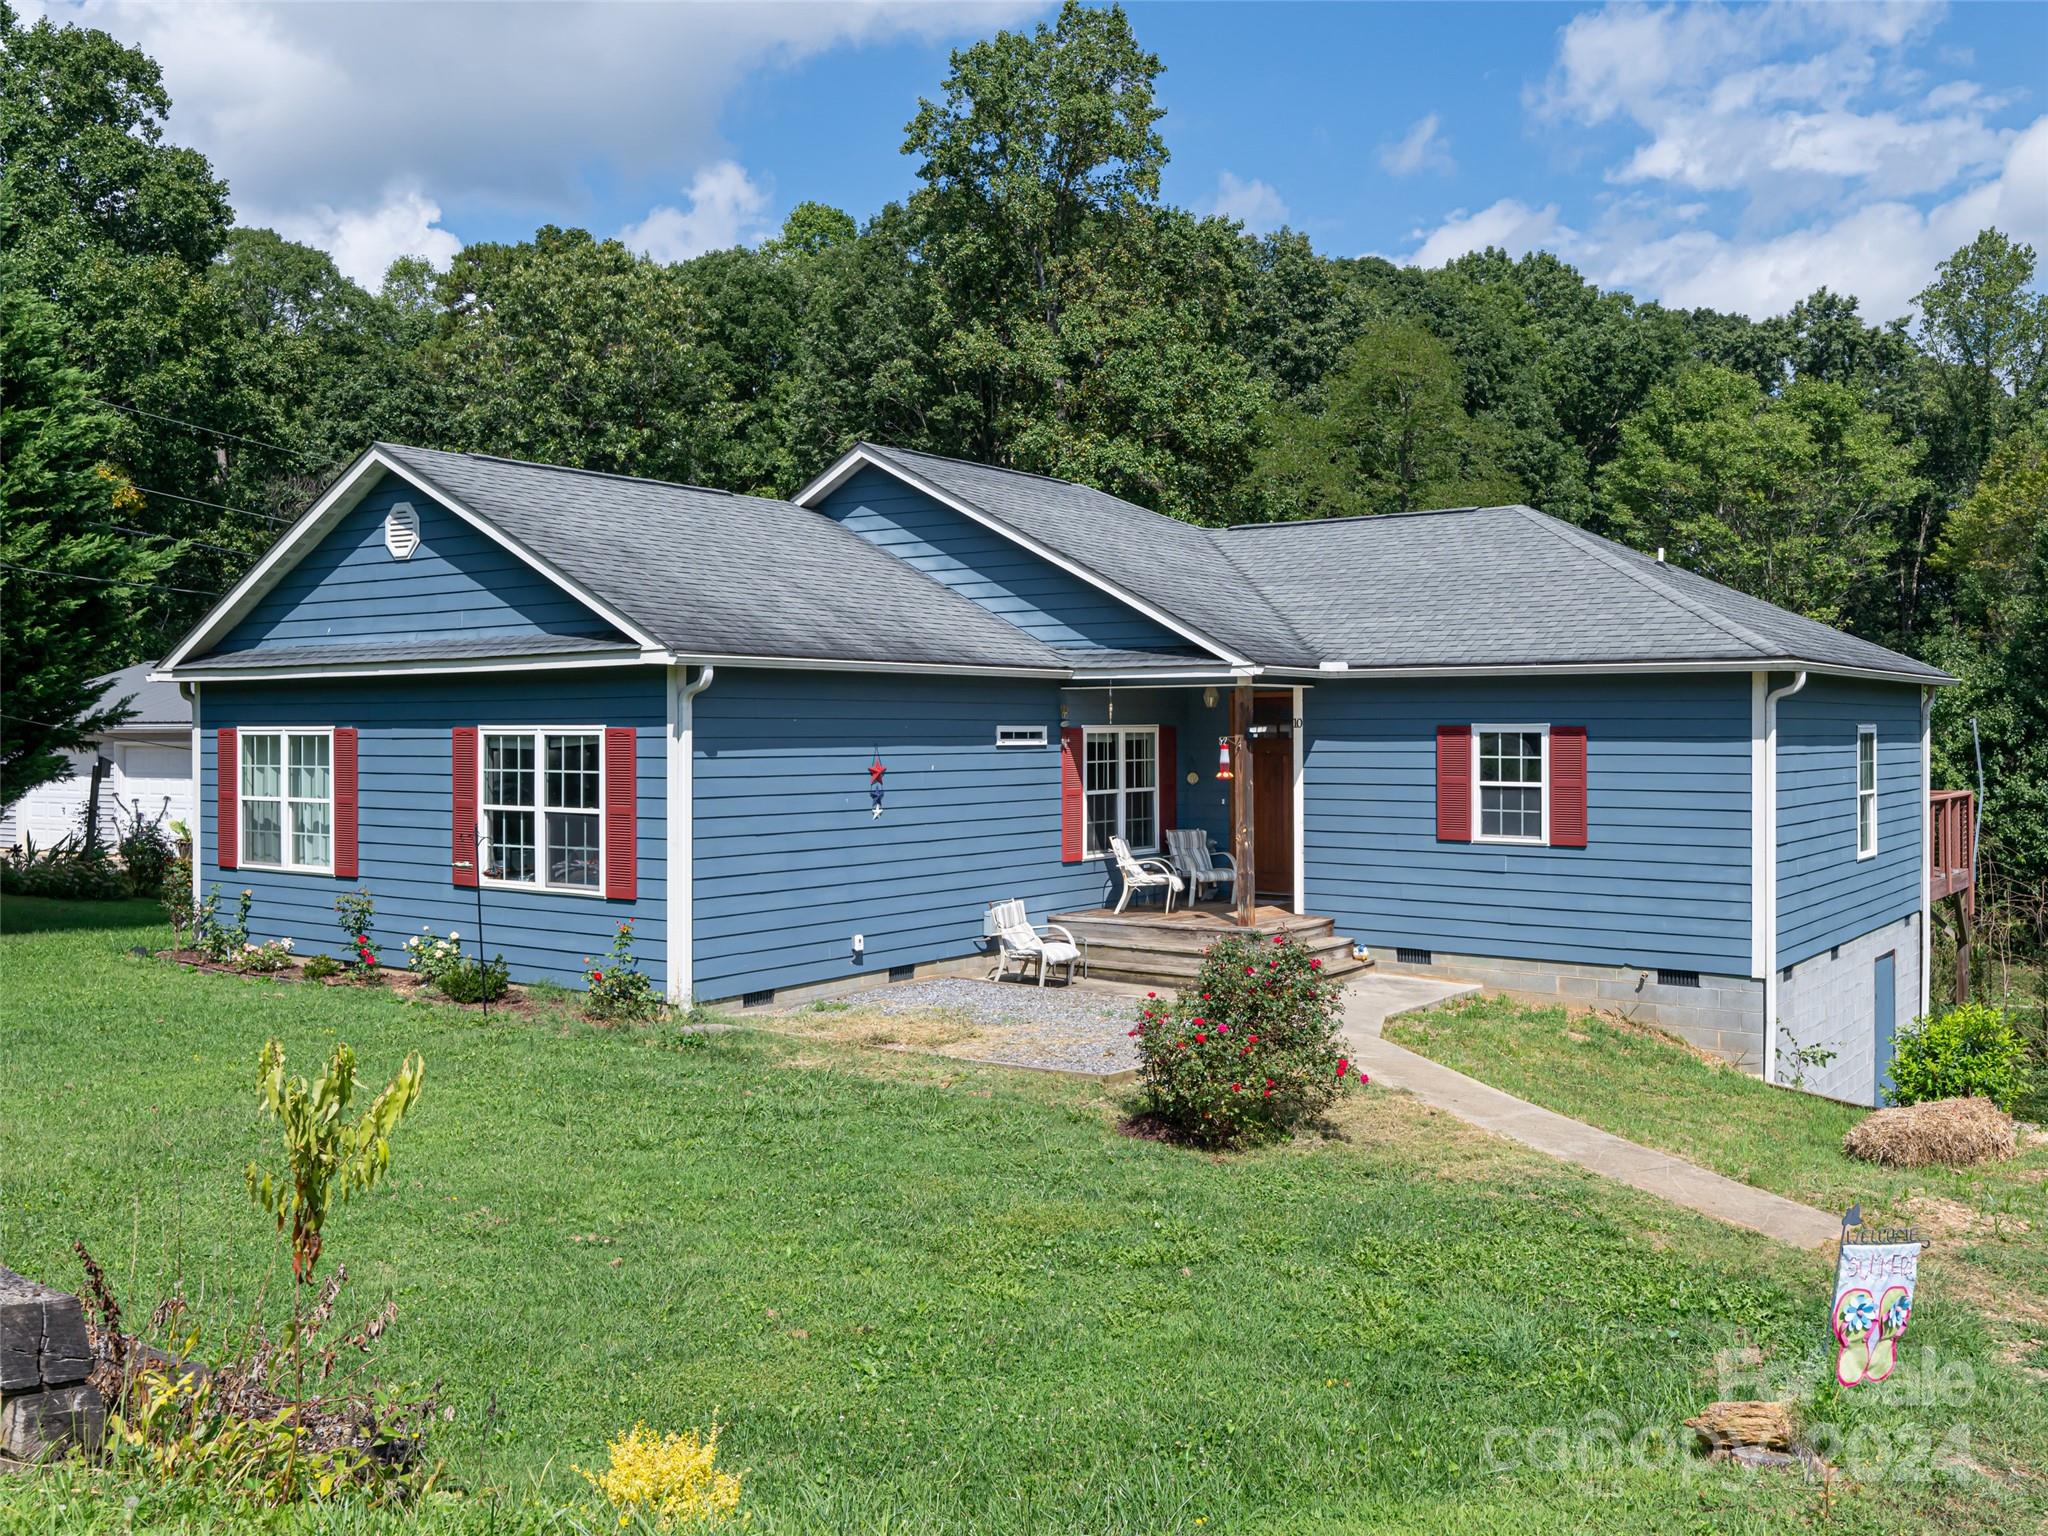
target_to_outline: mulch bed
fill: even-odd
[[[424,982],[407,971],[380,967],[376,982],[364,982],[352,970],[316,981],[303,975],[303,961],[274,972],[251,971],[213,961],[202,952],[190,948],[154,951],[154,957],[199,971],[283,984],[312,984],[330,987],[365,989],[387,988],[399,997],[480,1014],[486,1011],[514,1016],[529,1016],[539,1011],[522,987],[510,984],[506,995],[487,1004],[457,1002],[438,993],[428,991]]]

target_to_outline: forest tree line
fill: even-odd
[[[236,223],[227,188],[204,157],[166,137],[170,103],[155,62],[97,29],[21,24],[0,0],[0,404],[6,520],[0,539],[6,678],[0,798],[11,802],[109,721],[87,678],[164,652],[345,464],[378,438],[787,496],[861,437],[1072,478],[1170,514],[1212,524],[1518,500],[1954,672],[1935,709],[1937,785],[1972,786],[1974,718],[1990,785],[1984,848],[2004,891],[2039,889],[2048,879],[2048,317],[2031,248],[1987,229],[1928,275],[1915,318],[1874,321],[1825,288],[1771,319],[1665,307],[1599,288],[1552,254],[1473,253],[1435,271],[1323,254],[1290,229],[1263,236],[1165,202],[1158,59],[1143,50],[1122,11],[1067,7],[1055,22],[966,47],[906,126],[907,193],[868,218],[807,202],[766,242],[667,265],[575,228],[465,247],[444,272],[404,258],[374,292],[343,278],[325,253]]]

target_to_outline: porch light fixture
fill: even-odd
[[[1218,700],[1218,694],[1215,686],[1204,687],[1202,695],[1202,702],[1205,709],[1212,709],[1216,707]]]

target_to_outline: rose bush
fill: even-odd
[[[1148,993],[1132,1035],[1138,1043],[1141,1082],[1148,1110],[1193,1142],[1209,1146],[1251,1144],[1276,1139],[1328,1108],[1349,1079],[1363,1085],[1366,1079],[1345,1056],[1338,1037],[1339,987],[1322,973],[1322,962],[1285,934],[1276,937],[1230,936],[1208,949],[1195,983],[1170,1004]]]

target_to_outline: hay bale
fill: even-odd
[[[1892,1167],[1948,1166],[1961,1167],[2012,1156],[2017,1148],[2014,1120],[1985,1098],[1972,1097],[1939,1100],[1875,1111],[1852,1128],[1844,1138],[1844,1150],[1852,1157]]]

